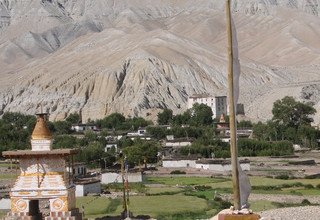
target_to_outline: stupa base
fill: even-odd
[[[40,220],[42,219],[42,215],[41,213],[34,215],[29,214],[31,213],[25,212],[9,212],[5,218],[4,216],[4,220]]]
[[[83,214],[79,213],[79,209],[75,209],[71,211],[61,212],[50,212],[50,216],[45,217],[45,220],[82,220],[82,215]]]
[[[257,214],[219,214],[218,216],[218,220],[259,220],[260,218],[261,217]]]

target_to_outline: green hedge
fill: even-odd
[[[239,139],[238,144],[239,155],[242,156],[277,156],[292,155],[294,152],[293,144],[291,142],[287,141],[281,141],[273,142],[263,141],[248,139]]]

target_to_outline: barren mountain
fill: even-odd
[[[168,107],[178,113],[185,110],[188,96],[195,93],[226,94],[226,67],[227,63],[224,1],[218,0],[76,0],[0,0],[0,107],[0,111],[18,111],[33,114],[41,103],[50,113],[51,120],[60,119],[73,112],[81,112],[83,120],[100,118],[115,111],[131,116],[154,117],[159,110]],[[240,87],[240,102],[244,103],[247,116],[253,119],[265,120],[271,117],[272,102],[289,94],[300,100],[314,102],[317,109],[320,110],[320,0],[234,0],[232,8],[238,35],[241,68]]]

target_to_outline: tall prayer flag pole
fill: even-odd
[[[234,202],[234,206],[235,210],[241,210],[240,203],[240,189],[239,182],[238,161],[238,157],[236,127],[235,110],[234,87],[234,77],[233,73],[234,69],[233,67],[234,62],[233,44],[232,28],[231,19],[230,0],[226,0],[226,14],[227,22],[228,48],[228,87],[229,99],[229,103],[230,135],[230,149],[231,153],[232,175],[233,190]]]

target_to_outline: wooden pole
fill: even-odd
[[[234,206],[235,210],[240,210],[240,189],[239,184],[238,161],[237,141],[236,132],[236,124],[235,113],[234,98],[233,65],[233,59],[232,36],[231,14],[230,5],[230,0],[226,0],[226,14],[227,22],[228,48],[228,86],[229,100],[229,104],[230,136],[230,150],[231,154],[232,174],[233,191],[234,201]]]
[[[120,159],[121,161],[121,174],[122,178],[123,190],[123,205],[124,213],[128,212],[127,211],[127,207],[126,192],[125,185],[124,170],[124,156],[122,155]]]
[[[39,165],[39,157],[37,157],[37,176],[38,188],[40,188],[40,178],[39,174],[40,170]]]

